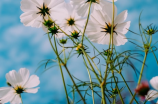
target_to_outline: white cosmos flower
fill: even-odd
[[[65,3],[65,10],[64,8],[61,12],[61,17],[59,17],[59,18],[55,20],[55,22],[63,31],[69,35],[71,35],[72,32],[78,32],[78,34],[81,30],[81,33],[85,24],[85,19],[84,19],[76,13],[76,11],[72,5],[68,3]],[[56,27],[56,31],[53,30],[54,31],[52,31],[55,35],[57,38],[61,38],[65,36],[67,36],[63,33],[53,24],[52,27],[49,29],[44,26],[44,25],[42,26],[44,31],[47,32],[51,33],[50,29],[51,31],[52,29],[51,28],[53,28],[54,30],[54,26]],[[79,35],[81,35],[80,33]]]
[[[107,1],[104,0],[70,0],[70,2],[73,6],[77,6],[76,7],[77,12],[79,15],[84,17],[88,15],[88,10],[90,2],[91,1],[92,1],[91,9],[91,13],[95,10],[102,10],[102,9],[105,3],[106,5]],[[107,0],[110,1],[112,0]]]
[[[22,0],[21,3],[21,9],[24,13],[20,16],[21,22],[26,26],[38,27],[38,28],[42,26],[43,18],[49,18],[47,17],[48,15],[54,17],[52,18],[56,18],[58,17],[58,13],[62,7],[64,3],[64,0]]]
[[[12,104],[20,104],[21,102],[20,94],[25,92],[28,93],[36,93],[38,91],[39,87],[37,88],[33,88],[39,85],[40,81],[39,82],[39,77],[35,75],[32,75],[29,77],[30,74],[28,69],[24,68],[22,68],[18,71],[20,72],[15,72],[17,71],[13,70],[6,74],[7,84],[8,82],[9,87],[1,87],[0,90],[0,103],[5,103],[10,102]]]
[[[150,80],[151,87],[152,86],[155,90],[149,90],[146,96],[146,100],[150,101],[155,99],[158,98],[158,76],[154,77]],[[158,104],[158,101],[157,102]]]
[[[111,27],[112,21],[112,5],[105,5],[104,11],[94,11],[91,15],[90,19],[91,19],[88,24],[86,32],[88,36],[89,39],[93,42],[100,44],[107,44],[107,46],[110,42],[110,37],[111,31],[112,25]],[[122,12],[117,16],[116,17],[117,12],[117,8],[115,6],[115,13],[113,31],[113,44],[117,46],[122,45],[124,45],[127,41],[127,40],[124,34],[126,34],[127,33],[130,26],[130,21],[126,22],[123,22],[126,20],[127,16],[127,10],[126,10]]]
[[[60,21],[57,21],[57,22],[63,31],[64,31],[68,34],[71,35],[71,32],[75,31],[79,31],[77,32],[81,31],[82,33],[83,29],[83,28],[85,24],[85,18],[84,20],[81,16],[77,16],[79,15],[77,14],[75,8],[69,3],[65,3],[65,5],[67,12],[63,13],[62,17],[64,18]]]

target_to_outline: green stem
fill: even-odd
[[[125,83],[125,84],[131,95],[133,98],[133,94],[129,87],[122,74],[121,72],[120,74],[122,78]],[[134,99],[137,104],[139,104],[135,98]]]
[[[95,47],[89,39],[85,36],[86,40],[90,43],[97,52],[106,60],[107,59],[103,56],[105,55],[100,54],[99,50]]]
[[[99,82],[100,84],[101,82],[101,81],[97,75],[97,74],[94,69],[90,61],[87,56],[86,52],[85,52],[83,48],[82,51],[84,55],[85,56],[87,61],[88,61],[88,63],[90,66],[96,77]]]
[[[89,77],[90,82],[91,84],[92,96],[93,104],[95,104],[94,95],[93,86],[91,77],[90,72],[85,60],[84,56],[82,55],[84,62],[86,66]]]
[[[56,58],[58,59],[58,63],[60,70],[62,78],[62,80],[64,85],[65,95],[66,93],[67,104],[70,104],[67,91],[64,77],[61,65],[59,59],[60,58]],[[59,55],[58,52],[58,50],[56,44],[55,35],[54,37],[54,42],[57,55]]]
[[[85,100],[78,89],[77,85],[76,85],[74,80],[73,79],[73,78],[68,69],[66,65],[64,65],[64,66],[70,77],[76,89],[82,100],[84,104],[86,104]]]
[[[141,71],[139,77],[138,83],[137,86],[140,84],[143,72],[146,60],[148,52],[149,51],[145,51],[145,54],[142,66]],[[130,104],[132,103],[134,98],[135,98],[136,92],[135,92],[130,102]]]
[[[22,98],[20,93],[21,103],[23,104]]]
[[[113,1],[112,5],[113,3],[112,8],[113,8],[112,19],[112,25],[110,26],[112,26],[111,30],[111,34],[112,46],[111,51],[113,51],[113,31],[114,23],[114,19],[115,9],[114,0],[111,1]],[[110,44],[111,44],[111,43],[110,42]],[[112,55],[112,54],[111,53],[111,55]]]
[[[102,76],[100,71],[95,63],[91,57],[87,54],[86,54],[91,60],[95,67],[99,73],[100,79],[101,82],[102,80]]]
[[[140,84],[143,72],[146,60],[146,59],[148,52],[145,52],[145,54],[142,66],[141,71],[139,76],[138,85]]]
[[[116,104],[116,97],[114,97],[113,102],[113,104]]]
[[[92,70],[94,73],[100,84],[101,84],[101,81],[97,75],[91,63],[90,62],[90,61],[87,56],[86,52],[85,52],[83,48],[82,51],[84,55],[85,56],[87,61],[88,61],[89,64],[92,69]],[[104,90],[104,86],[101,85],[102,98],[103,104],[106,104]]]
[[[72,77],[66,65],[65,63],[64,65],[64,63],[60,58],[55,50],[51,41],[51,37],[50,39],[49,33],[48,35],[49,41],[51,45],[52,48],[57,56],[57,57],[61,62],[64,66],[67,72],[73,83],[73,84],[75,87],[82,100],[84,103],[85,104],[86,104],[85,100],[78,89],[75,82]]]
[[[117,90],[121,100],[122,104],[124,104],[124,102],[119,89],[114,75],[114,71],[112,71],[112,73],[116,87]]]
[[[112,26],[111,30],[110,39],[109,48],[110,50],[111,42],[112,40],[112,45],[110,57],[109,54],[107,60],[111,59],[111,58],[113,51],[113,31],[114,23],[114,19],[115,9],[114,0],[112,0],[113,4],[112,2],[113,6],[112,4],[113,11],[112,16],[112,21],[111,28]],[[108,66],[109,64],[107,62],[105,73],[103,84],[104,82],[106,86],[107,73],[108,71]]]
[[[90,14],[90,10],[92,2],[91,0],[90,2],[88,12],[88,14],[86,22],[82,36],[81,44],[83,44],[84,36],[88,22]]]

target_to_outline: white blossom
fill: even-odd
[[[92,1],[91,9],[91,13],[93,13],[94,10],[102,10],[103,6],[107,3],[108,3],[108,2],[104,0],[70,0],[70,2],[73,6],[77,6],[76,7],[77,12],[80,16],[85,17],[88,15],[88,10],[90,3],[90,1]]]
[[[112,5],[108,5],[108,4],[104,6],[104,11],[94,11],[91,15],[90,19],[91,19],[88,24],[86,32],[88,36],[89,39],[93,42],[100,44],[107,44],[107,46],[110,42],[110,38],[112,25]],[[122,45],[124,45],[127,41],[127,40],[124,34],[126,34],[127,33],[130,26],[130,21],[126,22],[123,22],[126,20],[127,16],[127,10],[126,10],[122,12],[117,16],[116,17],[117,12],[117,8],[115,7],[114,19],[113,34],[113,44],[117,46]]]
[[[21,3],[21,9],[24,13],[20,16],[21,21],[25,26],[29,26],[36,27],[38,28],[42,26],[42,23],[46,17],[47,19],[49,15],[50,16],[54,18],[52,19],[57,18],[59,17],[58,12],[60,12],[60,10],[64,4],[64,0],[22,0]]]
[[[155,90],[149,90],[146,96],[146,100],[150,101],[155,99],[158,98],[158,76],[154,77],[150,80],[151,87],[152,86]],[[158,104],[158,101],[157,102]]]
[[[5,103],[10,102],[12,104],[20,104],[21,102],[20,94],[25,92],[28,93],[36,93],[38,90],[40,88],[35,86],[37,86],[39,85],[40,81],[39,82],[39,77],[35,75],[32,75],[29,77],[30,74],[28,69],[24,68],[22,68],[18,71],[20,72],[15,72],[17,71],[13,70],[6,74],[7,84],[10,86],[8,87],[1,87],[0,90],[0,103]],[[35,88],[33,87],[37,87]]]

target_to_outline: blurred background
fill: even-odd
[[[38,93],[34,94],[28,94],[24,93],[22,96],[24,104],[66,104],[64,89],[61,78],[60,71],[58,67],[54,67],[49,70],[44,72],[44,67],[42,67],[35,73],[35,70],[40,66],[39,62],[46,59],[55,59],[55,55],[49,43],[47,36],[41,28],[36,28],[26,27],[21,23],[19,18],[22,13],[20,6],[20,0],[0,0],[0,87],[4,87],[7,86],[6,81],[5,75],[11,70],[18,70],[24,67],[29,69],[31,74],[36,74],[40,77],[40,82],[39,89]],[[138,24],[138,20],[140,12],[142,11],[141,21],[144,27],[144,28],[152,23],[158,27],[158,0],[119,0],[115,3],[118,9],[118,14],[125,10],[128,10],[128,16],[127,21],[131,21],[130,30],[139,33]],[[84,81],[88,81],[88,75],[85,67],[80,56],[78,59],[76,54],[68,63],[69,68],[71,73],[76,77]],[[153,54],[149,54],[147,57],[146,66],[144,71],[142,80],[146,80],[149,81],[153,76],[158,76],[158,66],[154,58]],[[123,70],[126,80],[131,81],[135,81],[129,84],[133,91],[133,93],[137,82],[137,78],[133,70],[127,67]],[[129,42],[128,42],[123,46],[116,47],[117,51],[121,51],[129,49],[135,49],[135,46]],[[127,38],[141,39],[136,35],[129,32],[126,35]],[[130,96],[125,88],[123,92],[123,96],[127,97],[126,100],[127,104],[131,97]],[[64,72],[66,83],[72,85],[71,81],[69,77],[65,71]],[[101,52],[103,49],[107,49],[107,45],[99,45],[95,44]],[[140,72],[141,63],[135,61],[134,64]],[[158,33],[153,36],[153,43],[158,40]],[[87,101],[90,104],[92,103],[91,96],[86,98],[91,99]],[[93,56],[93,50],[88,50],[92,53],[89,55]],[[100,103],[100,99],[96,96],[96,101],[98,98],[98,104]],[[152,102],[147,102],[150,104],[156,102],[156,100]],[[70,87],[67,87],[68,91],[71,91]],[[158,52],[155,52],[157,57],[158,59]],[[80,98],[77,94],[75,98]],[[143,57],[138,57],[142,60],[143,60]]]

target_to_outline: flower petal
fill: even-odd
[[[150,80],[150,82],[151,86],[155,89],[158,90],[158,76],[154,77]]]
[[[112,3],[106,2],[105,2],[103,6],[103,10],[105,10],[103,12],[104,14],[109,16],[111,20],[110,22],[112,22],[112,14],[113,12],[112,7]],[[114,18],[115,19],[117,15],[117,9],[115,5],[114,11],[115,9]]]
[[[7,82],[8,82],[14,87],[22,82],[22,79],[19,73],[18,73],[14,70],[13,70],[8,73],[6,75]]]
[[[39,77],[35,75],[31,75],[29,79],[24,86],[24,88],[30,88],[38,86],[40,82],[39,79]]]
[[[20,104],[21,103],[21,99],[19,94],[16,94],[15,96],[10,103],[13,104]]]
[[[32,93],[37,93],[37,92],[39,88],[40,87],[37,88],[27,89],[23,92]]]
[[[29,77],[30,74],[28,69],[24,68],[20,68],[19,73],[20,74],[23,81],[21,84],[22,87],[27,81],[28,81]]]
[[[126,22],[124,22],[120,24],[117,24],[116,27],[115,31],[121,33],[122,34],[126,34],[127,33],[130,26],[130,21]]]
[[[112,0],[106,0],[112,2],[114,1]],[[114,0],[115,3],[117,0]]]
[[[21,2],[21,6],[20,7],[23,12],[27,12],[32,10],[36,10],[37,12],[38,8],[37,7],[41,6],[39,5],[38,4],[33,2],[30,0],[22,0]]]
[[[26,26],[30,26],[39,28],[40,27],[41,27],[42,22],[42,18],[41,20],[42,17],[35,12],[37,11],[29,11],[31,12],[26,12],[21,15],[20,18],[22,23]],[[40,25],[35,24],[35,20],[36,21],[40,23],[41,23]],[[41,18],[40,18],[40,17],[41,17]]]
[[[156,99],[158,96],[158,92],[154,90],[149,90],[146,96],[145,95],[146,100],[150,101]]]
[[[14,89],[10,87],[2,87],[4,88],[0,88],[0,103],[6,103],[12,100],[14,97],[15,96]]]
[[[118,24],[124,22],[126,20],[128,12],[127,14],[127,10],[126,10],[122,12],[116,17],[116,18],[114,22],[116,22],[113,24]]]

